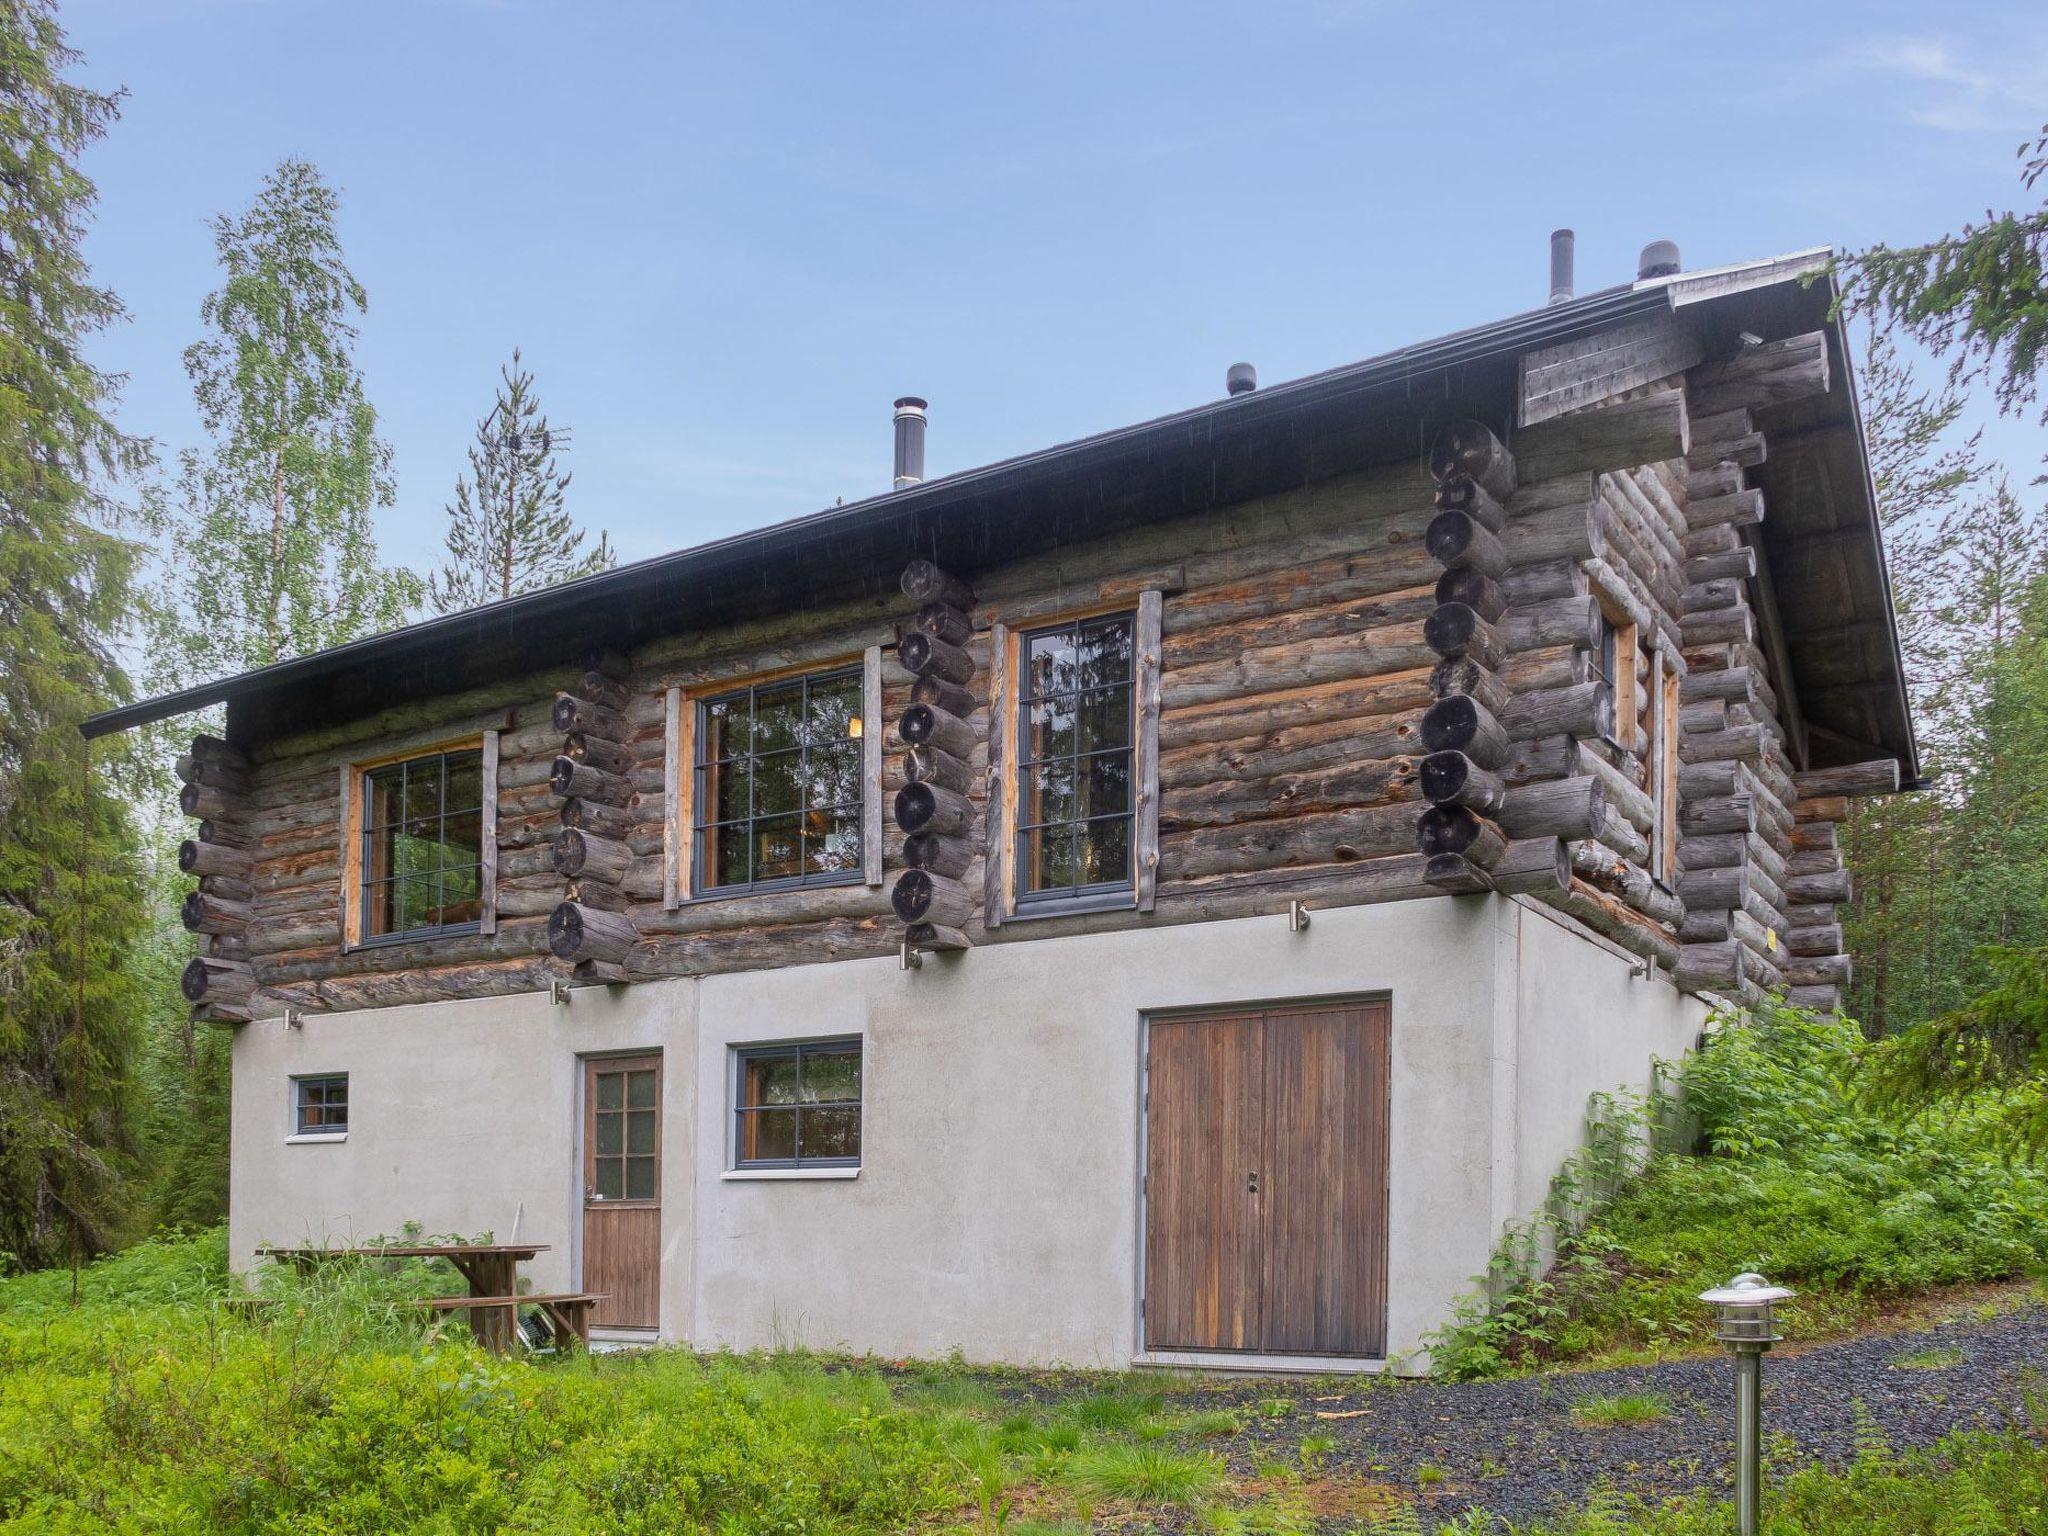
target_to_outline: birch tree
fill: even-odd
[[[212,223],[223,282],[201,305],[206,334],[185,352],[185,365],[211,446],[182,454],[179,487],[182,507],[171,555],[173,596],[182,613],[172,664],[181,681],[266,665],[399,625],[421,594],[416,575],[378,563],[372,514],[393,501],[389,448],[381,439],[353,352],[367,295],[345,262],[336,227],[339,197],[310,163],[287,158],[267,176],[248,211]]]

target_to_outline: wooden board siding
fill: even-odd
[[[1389,1008],[1384,1002],[1154,1021],[1148,1036],[1145,1339],[1147,1349],[1376,1357],[1385,1353],[1388,1262]]]

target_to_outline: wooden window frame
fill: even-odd
[[[490,933],[497,932],[497,813],[500,731],[489,729],[351,761],[340,767],[339,927],[342,952]],[[370,773],[395,764],[471,750],[480,751],[480,782],[479,917],[473,921],[397,931],[389,934],[366,935],[363,877],[364,833],[367,783]]]
[[[992,679],[989,778],[991,791],[985,851],[985,920],[988,925],[1101,911],[1154,910],[1158,862],[1158,783],[1163,591],[1149,588],[1137,593],[1135,606],[1129,596],[1048,616],[1034,615],[1029,624],[1014,626],[998,621],[991,628]],[[1022,656],[1026,639],[1071,626],[1126,615],[1132,620],[1132,742],[1131,879],[1084,889],[1076,895],[1022,891],[1023,873],[1017,849],[1021,765],[1023,761]]]
[[[731,1048],[729,1133],[732,1139],[728,1171],[791,1171],[811,1169],[860,1169],[865,1149],[865,1103],[868,1078],[864,1036],[815,1036],[792,1040],[734,1043]],[[856,1059],[860,1093],[856,1099],[807,1102],[800,1099],[789,1108],[797,1115],[797,1155],[792,1158],[750,1158],[745,1155],[747,1117],[768,1111],[781,1113],[784,1107],[745,1104],[746,1069],[751,1060],[795,1054],[801,1094],[802,1062],[805,1055],[851,1055]],[[855,1112],[856,1135],[861,1149],[850,1157],[804,1157],[801,1152],[801,1119],[805,1109],[851,1107]]]
[[[350,1128],[349,1073],[324,1072],[294,1075],[289,1078],[291,1087],[290,1110],[291,1138],[339,1138],[347,1135]],[[324,1094],[332,1091],[335,1084],[340,1084],[342,1118],[339,1124],[308,1125],[306,1115],[309,1108],[316,1108],[324,1112],[336,1107],[326,1101]],[[323,1100],[318,1106],[308,1105],[307,1089],[318,1084],[323,1091]]]
[[[881,648],[875,645],[849,655],[721,680],[693,687],[671,686],[664,693],[664,906],[671,909],[702,901],[732,900],[791,891],[859,885],[878,887],[883,880]],[[698,837],[699,764],[696,757],[704,707],[721,699],[795,680],[853,673],[857,668],[861,683],[861,858],[858,868],[826,875],[807,874],[739,885],[714,886],[705,883]]]

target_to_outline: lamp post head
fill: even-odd
[[[1777,1303],[1793,1298],[1797,1293],[1787,1288],[1770,1285],[1760,1274],[1745,1272],[1734,1277],[1727,1285],[1701,1293],[1699,1300],[1717,1309],[1715,1338],[1734,1347],[1750,1346],[1766,1349],[1782,1337],[1776,1330],[1774,1308]]]

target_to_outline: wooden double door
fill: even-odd
[[[651,1329],[659,1326],[661,1191],[661,1056],[649,1055],[585,1058],[583,1078],[582,1288],[606,1297],[591,1309],[590,1322],[599,1327]]]
[[[1339,1005],[1298,1006],[1153,1020],[1147,1036],[1144,1328],[1147,1349],[1382,1358],[1386,1347],[1390,1013],[1386,1001]]]

